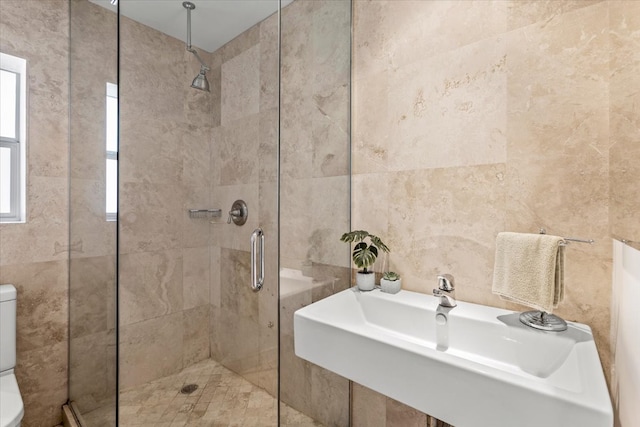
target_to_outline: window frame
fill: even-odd
[[[0,147],[10,149],[11,179],[10,212],[6,213],[0,212],[0,223],[26,223],[26,156],[27,134],[26,128],[27,114],[27,74],[26,59],[0,52],[0,69],[16,74],[16,111],[15,138],[11,138],[0,135]]]

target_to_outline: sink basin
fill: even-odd
[[[591,329],[586,325],[569,322],[567,332],[546,332],[533,329],[521,324],[518,319],[519,313],[460,301],[454,309],[441,308],[437,297],[403,290],[394,296],[377,290],[362,293],[353,287],[296,311],[294,317],[295,355],[458,427],[613,427],[612,407]]]

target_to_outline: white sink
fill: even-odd
[[[439,299],[433,296],[406,291],[393,295],[378,291],[360,292],[353,288],[336,294],[296,311],[294,318],[294,335],[296,355],[457,427],[613,427],[612,407],[591,329],[586,325],[568,322],[568,330],[563,332],[543,332],[521,325],[515,312],[463,302],[451,310],[438,307]]]

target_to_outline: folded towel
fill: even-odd
[[[496,254],[492,292],[504,299],[519,303],[549,313],[561,302],[564,296],[564,248],[559,244],[563,241],[562,237],[549,235],[503,232],[498,234],[496,241]]]

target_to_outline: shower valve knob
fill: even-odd
[[[246,203],[242,200],[236,200],[233,204],[229,213],[227,223],[229,224],[233,223],[240,226],[246,223],[248,215],[248,209]]]
[[[241,216],[242,214],[240,210],[234,209],[236,210],[233,210],[229,211],[229,215],[228,218],[227,223],[230,224],[233,218],[236,218]]]

